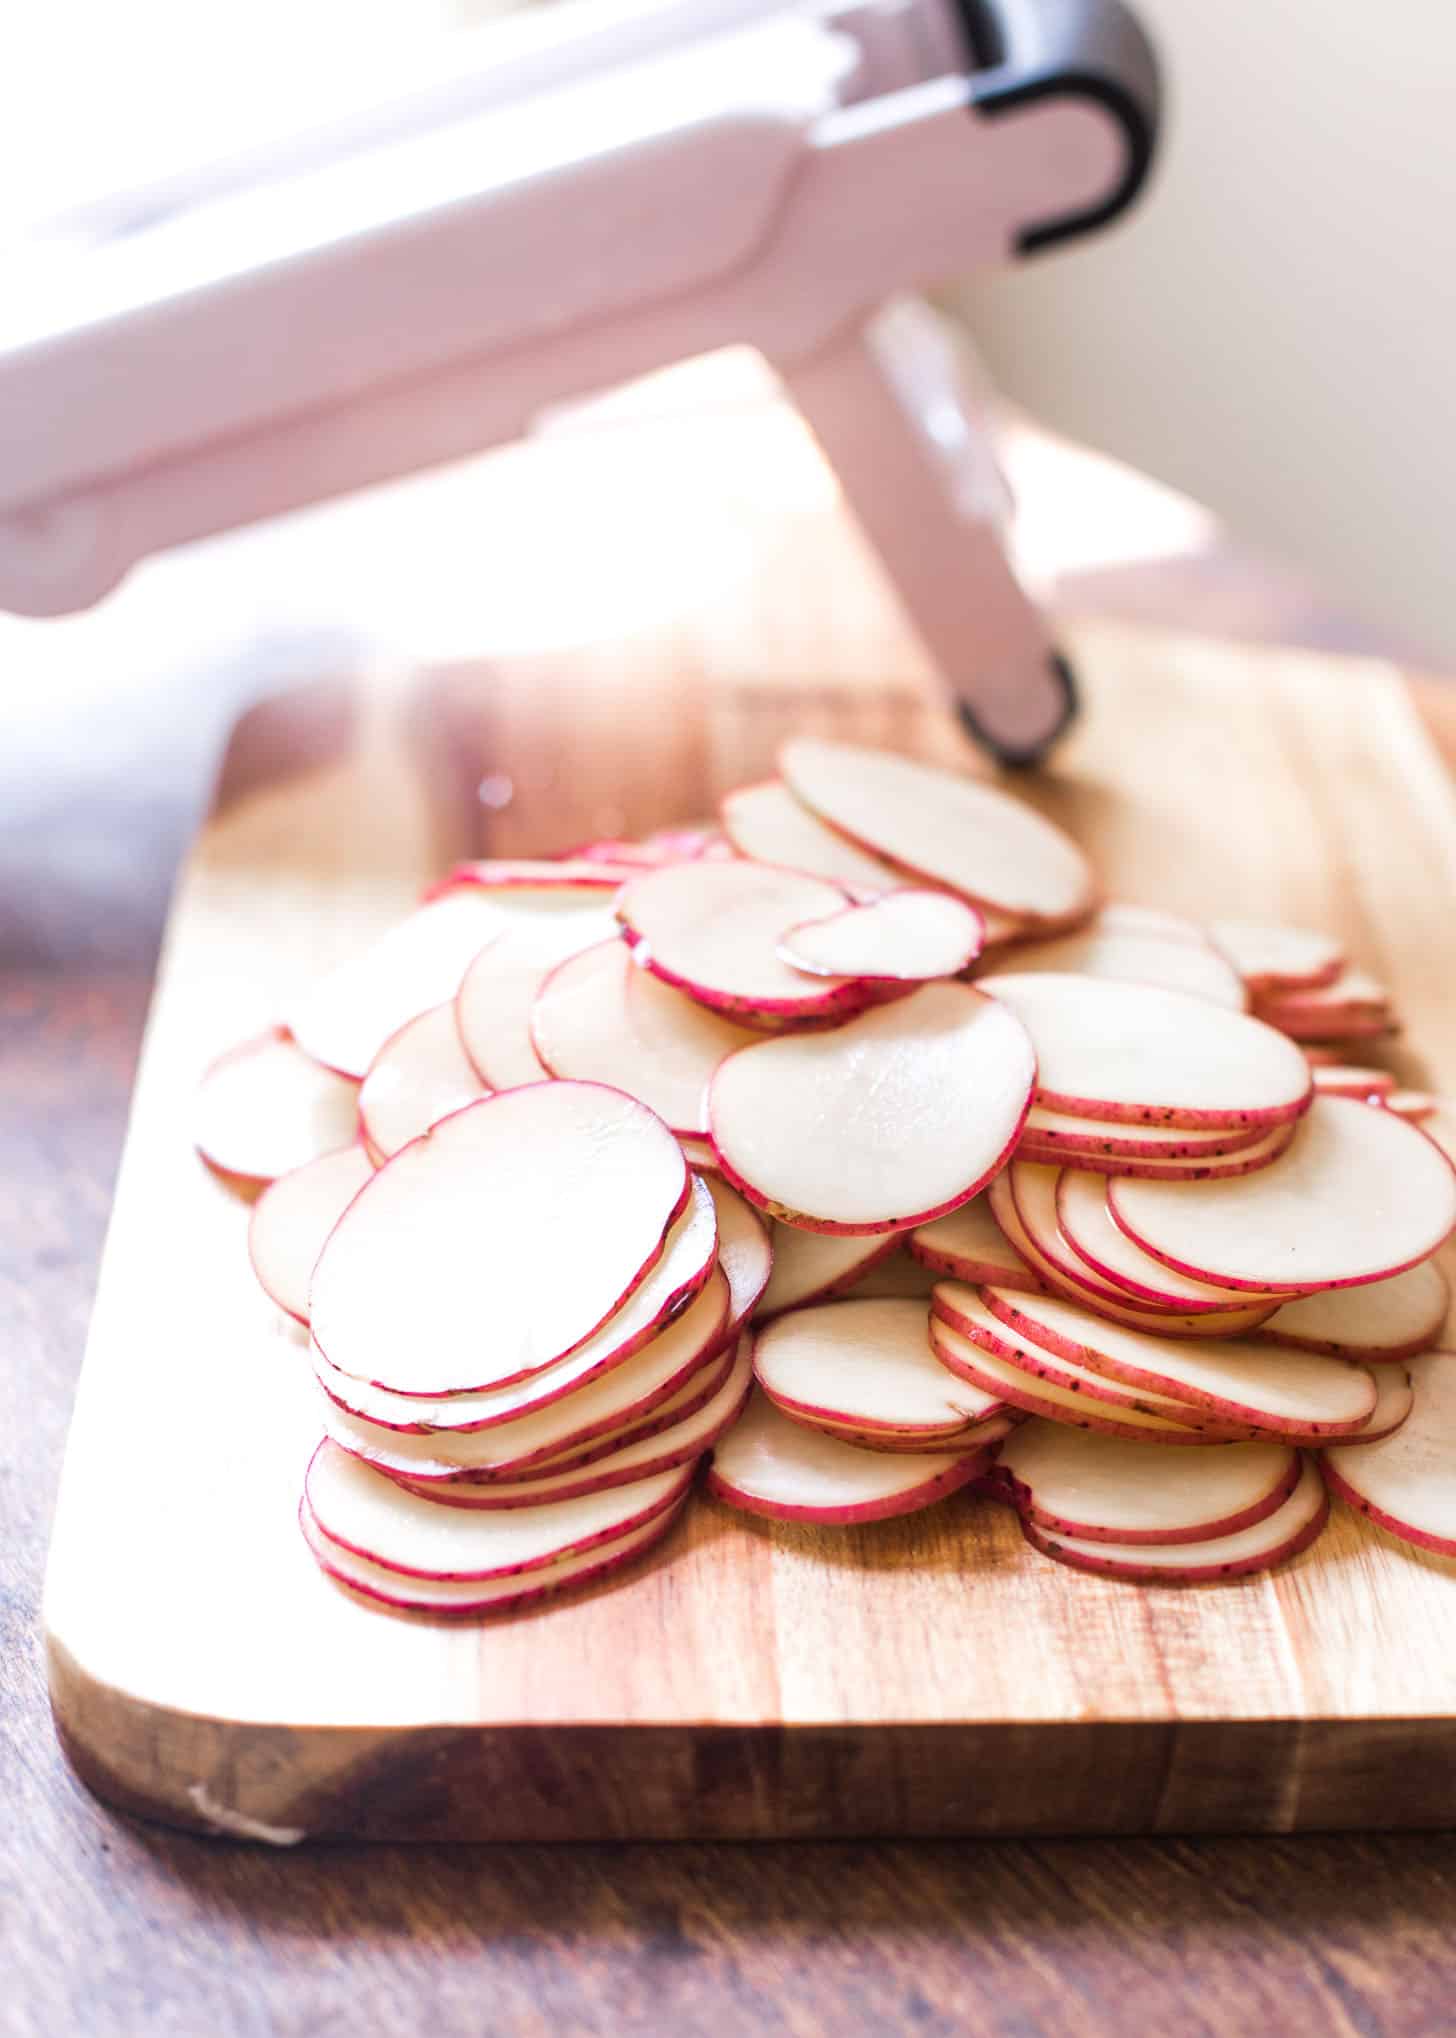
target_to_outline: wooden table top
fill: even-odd
[[[1448,2028],[1455,1973],[1456,1840],[1430,1834],[1190,1841],[529,1848],[342,1848],[291,1854],[202,1840],[112,1816],[73,1780],[52,1740],[36,1634],[46,1532],[171,874],[206,794],[221,736],[239,707],[278,678],[276,643],[224,664],[90,686],[64,717],[51,697],[26,698],[35,635],[0,632],[8,693],[0,713],[0,1321],[9,1362],[0,1373],[0,1957],[0,2033],[97,2038],[249,2038],[296,2032],[573,2033],[948,2032],[1046,2038],[1080,2033],[1314,2031],[1387,2038]],[[1178,560],[1069,577],[1061,594],[1075,609],[1365,651],[1380,644],[1285,576],[1207,546]],[[801,503],[775,526],[776,565],[762,602],[821,580],[846,540],[831,506]],[[861,621],[870,646],[883,641],[883,593],[836,575],[836,634]],[[1456,712],[1439,685],[1416,682],[1417,699],[1447,758],[1456,763]],[[802,621],[780,632],[778,683],[814,683]],[[332,694],[314,694],[325,745]],[[526,666],[501,667],[504,696]]]

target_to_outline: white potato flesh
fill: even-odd
[[[997,1468],[1024,1491],[1024,1504],[1047,1528],[1100,1541],[1190,1542],[1236,1531],[1268,1516],[1292,1490],[1300,1471],[1296,1450],[1277,1443],[1218,1444],[1170,1451],[1035,1419],[1018,1427],[998,1453]]]
[[[1115,1222],[1108,1205],[1106,1178],[1069,1167],[1058,1175],[1055,1191],[1056,1211],[1061,1235],[1092,1273],[1126,1291],[1133,1302],[1188,1311],[1228,1310],[1247,1300],[1241,1293],[1181,1274],[1145,1253]]]
[[[1340,1358],[1266,1345],[1257,1340],[1178,1340],[1127,1329],[1063,1299],[987,1289],[982,1293],[986,1307],[1017,1335],[1108,1378],[1205,1407],[1220,1423],[1308,1433],[1357,1429],[1367,1421],[1376,1404],[1375,1382],[1365,1369]]]
[[[726,1172],[757,1205],[808,1227],[872,1233],[920,1223],[970,1198],[1002,1163],[1023,1124],[1036,1068],[1031,1045],[1015,1015],[965,984],[936,983],[860,1015],[833,1031],[795,1034],[764,1041],[727,1058],[712,1081],[709,1105],[714,1143]]]
[[[790,868],[863,890],[887,890],[904,883],[904,874],[827,827],[779,780],[771,780],[737,789],[725,796],[719,807],[724,828],[735,848],[743,855],[762,863]]]
[[[1210,923],[1208,933],[1251,989],[1312,986],[1331,981],[1344,967],[1343,947],[1331,937],[1312,930],[1232,918],[1220,918]]]
[[[617,915],[638,947],[638,961],[651,972],[703,1004],[721,1012],[765,1018],[811,1018],[854,1008],[866,994],[847,978],[809,978],[780,959],[777,945],[790,927],[837,912],[847,903],[842,887],[795,871],[741,860],[678,865],[640,874],[623,887],[617,901]]]
[[[335,1580],[372,1599],[403,1610],[446,1615],[486,1614],[506,1611],[618,1569],[666,1535],[680,1509],[665,1509],[629,1533],[553,1564],[482,1580],[437,1580],[414,1577],[388,1569],[327,1540],[305,1504],[299,1515],[305,1542],[323,1570]]]
[[[455,1001],[456,1021],[465,1052],[486,1085],[499,1090],[541,1081],[548,1073],[537,1055],[529,1027],[537,993],[551,971],[568,958],[612,937],[617,930],[609,893],[565,891],[545,910],[520,915],[476,958],[460,983]]]
[[[636,1101],[596,1084],[546,1083],[489,1097],[448,1118],[389,1162],[359,1194],[323,1249],[312,1283],[309,1312],[316,1343],[336,1368],[357,1378],[413,1395],[444,1395],[506,1384],[541,1371],[585,1342],[626,1300],[662,1255],[667,1232],[688,1196],[689,1180],[681,1148],[663,1123]]]
[[[756,1335],[754,1374],[767,1396],[788,1411],[862,1430],[897,1432],[940,1432],[987,1418],[1001,1410],[997,1398],[956,1379],[932,1354],[928,1340],[928,1309],[919,1300],[845,1300],[797,1310],[779,1317]]]
[[[313,1271],[326,1240],[346,1208],[373,1173],[373,1166],[362,1146],[355,1144],[310,1162],[269,1184],[253,1207],[249,1225],[249,1253],[256,1277],[273,1302],[302,1323],[308,1321],[308,1291]]]
[[[1034,972],[988,977],[982,988],[1017,1014],[1033,1040],[1038,1060],[1037,1102],[1060,1111],[1136,1122],[1249,1125],[1292,1118],[1304,1110],[1312,1087],[1308,1063],[1296,1045],[1261,1021],[1175,990],[1071,975]]]
[[[1449,1286],[1441,1269],[1430,1260],[1387,1279],[1352,1288],[1327,1290],[1300,1297],[1280,1307],[1263,1328],[1263,1334],[1274,1341],[1334,1353],[1359,1360],[1388,1361],[1416,1355],[1440,1341],[1450,1304]]]
[[[1439,1350],[1411,1360],[1408,1369],[1415,1400],[1407,1421],[1391,1436],[1374,1444],[1328,1446],[1320,1456],[1332,1487],[1341,1497],[1400,1538],[1448,1556],[1456,1556],[1456,1354]]]
[[[774,1257],[769,1235],[769,1221],[761,1217],[737,1191],[717,1177],[708,1177],[704,1182],[716,1212],[718,1240],[718,1263],[727,1279],[730,1297],[728,1328],[733,1332],[754,1313],[771,1277]]]
[[[760,1037],[636,965],[625,942],[618,936],[577,954],[552,970],[536,994],[530,1021],[532,1043],[544,1068],[555,1077],[604,1082],[642,1100],[680,1135],[701,1136],[707,1133],[706,1086],[726,1055]]]
[[[1209,944],[1183,938],[1094,928],[1048,941],[1020,945],[998,962],[994,971],[981,971],[978,982],[1000,973],[1059,973],[1162,986],[1238,1011],[1245,1009],[1248,994],[1237,971]]]
[[[387,1041],[415,1016],[453,998],[469,965],[506,923],[499,893],[467,886],[447,891],[416,910],[370,946],[323,976],[293,1000],[283,1017],[299,1042],[315,1059],[360,1080]],[[522,891],[523,903],[536,895]]]
[[[929,1506],[976,1475],[986,1461],[985,1453],[894,1453],[864,1450],[786,1416],[761,1393],[755,1393],[739,1420],[714,1448],[708,1489],[731,1506],[776,1519],[846,1523],[884,1518]]]
[[[713,1284],[717,1249],[716,1214],[706,1184],[694,1177],[689,1203],[670,1229],[661,1255],[643,1280],[598,1331],[556,1364],[508,1384],[476,1392],[464,1391],[433,1397],[404,1393],[345,1374],[315,1345],[315,1369],[327,1392],[345,1408],[385,1427],[436,1430],[472,1430],[514,1421],[531,1410],[552,1403],[625,1362],[685,1308],[686,1300]],[[728,1290],[725,1276],[717,1290],[726,1317]]]
[[[977,908],[949,893],[907,888],[788,930],[779,945],[779,955],[795,969],[819,976],[843,976],[884,983],[927,981],[961,973],[981,951],[985,927]]]
[[[220,1171],[253,1181],[271,1181],[352,1142],[357,1129],[358,1084],[322,1065],[279,1030],[249,1041],[216,1059],[205,1072],[193,1101],[192,1126],[194,1143],[205,1158]]]
[[[1100,1541],[1055,1534],[1029,1521],[1023,1524],[1028,1541],[1045,1554],[1078,1568],[1118,1578],[1148,1582],[1212,1582],[1264,1570],[1295,1556],[1316,1538],[1327,1516],[1328,1500],[1320,1474],[1312,1462],[1305,1463],[1293,1492],[1281,1506],[1256,1523],[1208,1541],[1157,1545]]]
[[[1227,1287],[1299,1290],[1354,1285],[1385,1278],[1430,1256],[1456,1226],[1456,1174],[1442,1151],[1418,1129],[1394,1114],[1351,1099],[1319,1097],[1303,1119],[1283,1156],[1256,1174],[1228,1180],[1176,1183],[1116,1178],[1109,1189],[1109,1205],[1119,1225],[1153,1256],[1182,1271]]]
[[[359,1116],[362,1133],[376,1162],[387,1159],[443,1118],[488,1094],[461,1045],[452,1001],[430,1009],[409,1022],[387,1041],[368,1070],[359,1092]]]
[[[761,1319],[824,1298],[847,1287],[896,1248],[896,1234],[863,1236],[809,1231],[772,1219],[773,1270],[756,1312]]]
[[[907,1238],[910,1253],[927,1267],[943,1275],[948,1274],[974,1284],[988,1282],[1038,1292],[1042,1283],[1009,1241],[996,1220],[984,1195],[971,1200],[947,1215],[914,1228]]]
[[[1089,912],[1096,896],[1093,875],[1084,854],[1069,837],[1026,805],[991,784],[898,756],[846,743],[807,738],[787,742],[780,754],[780,772],[794,794],[837,832],[921,878],[1008,913],[1043,922],[1064,922]]]

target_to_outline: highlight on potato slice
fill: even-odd
[[[1064,923],[1084,917],[1095,903],[1095,881],[1083,852],[1058,828],[996,786],[889,753],[842,742],[805,738],[786,742],[780,753],[780,773],[794,795],[836,832],[921,879],[1031,922]]]
[[[942,1276],[951,1276],[975,1285],[988,1283],[1040,1292],[1041,1280],[1009,1241],[993,1215],[985,1194],[958,1207],[955,1211],[914,1228],[907,1236],[908,1252],[926,1268]]]
[[[773,1260],[771,1275],[755,1314],[765,1320],[783,1311],[829,1298],[850,1288],[860,1276],[896,1250],[899,1234],[859,1235],[804,1230],[776,1219],[770,1219]]]
[[[684,1502],[660,1512],[631,1532],[551,1564],[492,1578],[472,1580],[423,1579],[391,1570],[329,1541],[318,1528],[305,1499],[298,1518],[305,1543],[325,1574],[368,1599],[392,1608],[429,1615],[473,1617],[518,1610],[563,1591],[615,1573],[662,1539],[672,1527]]]
[[[1110,1578],[1145,1583],[1189,1584],[1218,1582],[1269,1569],[1300,1554],[1316,1540],[1328,1517],[1328,1496],[1315,1463],[1306,1460],[1294,1489],[1279,1508],[1259,1521],[1227,1535],[1195,1543],[1178,1542],[1159,1545],[1099,1541],[1058,1534],[1023,1516],[1022,1529],[1028,1543],[1056,1561]]]
[[[529,1026],[536,998],[549,973],[567,959],[616,935],[616,924],[610,902],[614,894],[598,890],[565,889],[552,895],[549,909],[519,914],[475,959],[459,985],[455,1001],[456,1022],[466,1055],[487,1087],[502,1090],[544,1080],[548,1074],[535,1049]]]
[[[1375,1523],[1410,1544],[1447,1556],[1456,1556],[1456,1355],[1443,1349],[1412,1359],[1406,1368],[1414,1393],[1414,1404],[1404,1425],[1378,1442],[1328,1446],[1319,1458],[1332,1491]]]
[[[537,1374],[585,1342],[623,1303],[661,1257],[667,1232],[690,1192],[682,1149],[661,1121],[634,1099],[594,1084],[546,1083],[489,1097],[447,1119],[387,1163],[362,1190],[324,1248],[311,1286],[310,1318],[318,1347],[338,1370],[401,1393],[429,1396],[481,1390]]]
[[[740,860],[675,866],[637,875],[619,892],[615,910],[646,969],[706,1007],[748,1020],[814,1019],[845,1013],[865,1001],[865,990],[850,978],[809,978],[780,959],[777,946],[789,927],[837,912],[847,903],[842,887],[796,871]]]
[[[465,886],[440,893],[361,952],[349,958],[299,993],[285,1009],[284,1019],[302,1048],[320,1063],[360,1080],[383,1046],[404,1025],[424,1011],[452,999],[470,962],[505,924],[498,894]]]
[[[1295,1044],[1259,1020],[1174,990],[1070,975],[1002,973],[986,979],[982,988],[1021,1018],[1038,1056],[1037,1102],[1059,1111],[1136,1123],[1242,1126],[1277,1123],[1304,1112],[1312,1092],[1309,1065]]]
[[[1325,1290],[1296,1298],[1279,1307],[1260,1332],[1270,1341],[1374,1364],[1402,1360],[1422,1353],[1440,1342],[1450,1305],[1450,1291],[1445,1275],[1433,1261],[1425,1261],[1395,1276],[1356,1287]]]
[[[1210,944],[1176,935],[1115,931],[1101,925],[1048,941],[1018,944],[990,970],[979,973],[978,982],[1000,973],[1058,973],[1157,986],[1189,994],[1236,1011],[1244,1011],[1249,998],[1239,972]]]
[[[1284,1155],[1270,1167],[1242,1179],[1173,1184],[1117,1178],[1109,1189],[1109,1205],[1118,1224],[1150,1254],[1185,1273],[1232,1288],[1282,1287],[1292,1291],[1351,1286],[1388,1277],[1430,1256],[1456,1226],[1456,1173],[1442,1151],[1420,1131],[1393,1114],[1350,1099],[1316,1098]]]
[[[888,890],[904,884],[904,874],[826,826],[778,779],[739,788],[723,797],[720,810],[725,832],[738,851],[745,857],[827,879],[860,892]]]
[[[1218,918],[1209,923],[1208,933],[1253,993],[1262,993],[1318,986],[1336,979],[1346,964],[1342,946],[1331,937],[1312,930],[1234,918]]]
[[[389,1158],[444,1117],[489,1094],[460,1045],[453,1002],[445,1002],[411,1020],[386,1042],[372,1063],[359,1090],[358,1109],[361,1134],[376,1165]]]
[[[880,984],[912,983],[960,974],[979,955],[984,941],[985,923],[974,905],[947,893],[906,887],[789,929],[779,942],[779,956],[796,970],[819,976],[844,976]]]
[[[978,1476],[990,1461],[987,1451],[902,1454],[864,1450],[789,1419],[761,1393],[755,1391],[742,1416],[715,1447],[707,1479],[708,1491],[735,1509],[777,1520],[842,1524],[870,1522],[927,1508]]]
[[[726,1055],[760,1037],[719,1012],[709,1010],[634,962],[625,942],[617,936],[569,958],[547,974],[534,999],[530,1020],[531,1040],[541,1064],[552,1076],[604,1082],[642,1100],[679,1134],[690,1137],[707,1134],[706,1092],[711,1077]]]
[[[1000,1166],[1021,1131],[1036,1070],[1031,1045],[1016,1016],[969,986],[947,982],[924,986],[901,999],[859,1015],[833,1031],[784,1035],[741,1050],[722,1063],[710,1087],[709,1109],[713,1140],[726,1174],[760,1207],[806,1228],[870,1233],[920,1224],[970,1198]]]
[[[356,1135],[358,1084],[319,1064],[279,1027],[221,1055],[206,1070],[193,1100],[192,1129],[196,1149],[218,1171],[251,1182],[269,1182],[352,1142]]]
[[[944,1435],[1005,1412],[1000,1400],[960,1381],[935,1359],[928,1344],[928,1309],[919,1301],[849,1299],[795,1310],[779,1317],[756,1333],[753,1373],[764,1394],[785,1412],[802,1418],[885,1435]]]
[[[308,1322],[308,1292],[313,1270],[326,1240],[346,1208],[375,1170],[364,1148],[357,1143],[321,1157],[272,1181],[264,1190],[250,1212],[248,1240],[250,1260],[261,1287],[278,1306],[301,1323]]]
[[[385,1428],[433,1430],[474,1430],[507,1423],[580,1390],[600,1374],[620,1367],[671,1323],[683,1321],[690,1300],[712,1287],[714,1311],[724,1319],[704,1326],[715,1336],[724,1335],[731,1291],[717,1268],[716,1214],[706,1184],[694,1178],[687,1206],[670,1228],[662,1252],[643,1280],[597,1331],[561,1360],[528,1376],[481,1391],[456,1391],[434,1397],[399,1391],[350,1376],[332,1363],[314,1340],[314,1369],[331,1400]]]
[[[1274,1442],[1206,1445],[1172,1452],[1042,1420],[1029,1420],[1014,1431],[998,1455],[994,1479],[1008,1484],[1022,1513],[1046,1531],[1095,1541],[1140,1544],[1198,1543],[1233,1533],[1267,1519],[1291,1495],[1302,1467],[1296,1449]]]

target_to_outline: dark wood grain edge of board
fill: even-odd
[[[48,1644],[52,1702],[60,1742],[78,1778],[100,1798],[124,1812],[199,1832],[288,1843],[303,1839],[538,1842],[1169,1834],[1451,1827],[1456,1821],[1456,1722],[1427,1719],[825,1725],[512,1725],[485,1727],[333,1728],[226,1722],[143,1702],[94,1682],[53,1637]]]

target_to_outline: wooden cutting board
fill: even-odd
[[[770,1527],[698,1499],[659,1551],[616,1584],[495,1625],[440,1626],[374,1611],[328,1584],[305,1553],[293,1515],[318,1420],[305,1356],[254,1286],[244,1255],[245,1210],[192,1156],[188,1099],[208,1058],[270,1019],[283,993],[406,907],[422,881],[460,852],[553,852],[584,836],[692,818],[724,787],[764,772],[789,729],[838,730],[936,757],[967,757],[897,626],[837,632],[831,604],[766,644],[724,599],[711,626],[610,655],[579,653],[317,691],[254,710],[234,735],[216,802],[178,891],[137,1091],[56,1520],[45,1615],[56,1720],[75,1767],[106,1798],[171,1821],[281,1842],[328,1834],[469,1838],[1107,1832],[1450,1823],[1456,1816],[1456,1565],[1408,1549],[1340,1510],[1316,1550],[1278,1574],[1214,1589],[1146,1589],[1080,1577],[1030,1552],[1005,1510],[955,1500],[909,1520],[841,1530]],[[1449,993],[1456,912],[1456,811],[1445,775],[1388,668],[1104,630],[1077,639],[1087,713],[1050,774],[1025,790],[1093,850],[1115,894],[1192,911],[1281,915],[1340,931],[1356,958],[1393,982],[1409,1025],[1402,1074],[1456,1091],[1456,1022]]]

